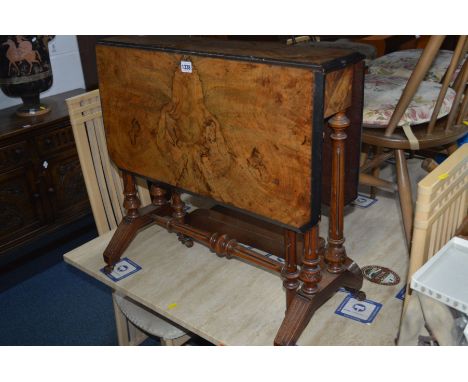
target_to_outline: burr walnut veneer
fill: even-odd
[[[119,37],[105,40],[96,47],[101,98],[109,155],[123,172],[126,215],[103,255],[110,271],[139,229],[151,224],[157,224],[177,233],[181,242],[190,247],[194,240],[206,245],[220,256],[236,257],[282,275],[286,291],[286,316],[275,340],[275,344],[294,344],[315,310],[342,285],[361,296],[362,277],[358,266],[347,257],[343,244],[343,205],[355,196],[357,183],[357,157],[354,150],[344,150],[348,130],[355,146],[359,147],[362,100],[362,56],[349,51],[298,46],[290,47],[276,43],[231,42],[189,37]],[[187,215],[180,197],[181,190],[215,200],[223,206],[210,210],[199,210]],[[151,189],[154,204],[141,208],[135,191],[134,173],[155,182]],[[319,237],[318,226],[321,202],[330,200],[330,229],[327,247]],[[263,255],[249,246],[270,251],[284,258],[284,263]],[[345,179],[346,170],[354,173]]]

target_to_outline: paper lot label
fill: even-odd
[[[115,265],[113,271],[109,274],[105,273],[103,267],[100,271],[102,272],[113,281],[116,282],[129,276],[137,272],[142,269],[139,265],[127,258],[123,258]]]
[[[345,296],[345,298],[335,312],[335,313],[344,317],[368,324],[372,323],[382,306],[382,304],[376,302],[371,300],[360,301],[356,299],[351,295]]]

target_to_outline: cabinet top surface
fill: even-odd
[[[77,89],[45,98],[41,98],[41,102],[48,104],[51,108],[51,111],[46,114],[34,117],[20,117],[15,114],[18,105],[0,110],[0,139],[5,139],[18,134],[23,134],[34,129],[42,127],[68,118],[68,110],[65,100],[70,97],[83,93],[84,89]]]
[[[161,51],[240,60],[290,66],[295,66],[327,71],[337,69],[358,61],[362,59],[361,55],[351,50],[313,47],[307,44],[288,46],[284,43],[278,42],[250,41],[236,41],[194,36],[120,36],[104,39],[97,45],[105,45]]]

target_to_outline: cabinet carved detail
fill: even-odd
[[[60,182],[63,186],[66,193],[72,193],[76,194],[81,195],[86,191],[84,180],[82,176],[80,176],[81,169],[78,162],[64,164],[59,167]]]
[[[19,171],[15,171],[6,177],[2,176],[0,179],[0,236],[11,234],[15,231],[27,226],[30,221],[34,219],[33,204],[26,190],[28,186],[27,181],[24,176],[24,169],[20,169]]]
[[[0,236],[10,231],[12,231],[21,227],[24,225],[24,220],[21,211],[15,206],[5,202],[0,201],[0,221],[2,222],[0,225]]]
[[[44,134],[39,137],[37,141],[38,146],[41,153],[45,153],[71,147],[73,147],[74,143],[74,139],[72,130],[70,126],[62,128],[57,129],[47,134]]]
[[[10,253],[10,249],[40,236],[48,234],[80,218],[90,212],[87,194],[77,154],[65,99],[83,92],[77,90],[45,98],[42,100],[51,106],[51,112],[31,119],[24,119],[15,115],[16,107],[0,110],[0,256]]]
[[[11,145],[0,149],[0,171],[5,169],[14,167],[26,162],[28,158],[26,154],[27,150],[26,143],[22,142],[22,143]]]
[[[0,190],[0,196],[17,195],[18,195],[24,192],[23,190],[17,187],[5,187],[1,189]]]
[[[60,204],[67,205],[71,205],[84,199],[82,197],[87,195],[86,187],[81,172],[80,162],[76,161],[61,163],[58,167],[58,182],[57,187],[61,188],[60,199]]]

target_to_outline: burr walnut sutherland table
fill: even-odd
[[[295,344],[314,312],[342,286],[364,298],[360,268],[346,256],[343,233],[343,206],[355,193],[357,179],[345,179],[345,168],[356,158],[344,150],[348,127],[352,125],[359,134],[362,99],[362,56],[348,51],[312,48],[305,46],[288,47],[277,43],[230,42],[188,37],[119,37],[105,40],[96,47],[102,107],[110,156],[123,172],[126,215],[103,254],[110,271],[139,230],[148,225],[156,224],[176,233],[183,244],[190,247],[194,240],[207,246],[219,256],[236,257],[281,275],[286,292],[286,315],[273,343],[281,345]],[[189,214],[185,214],[180,190],[210,198],[221,205],[209,210],[199,209]],[[134,174],[145,177],[155,182],[151,189],[154,204],[142,208],[136,195]],[[319,236],[318,227],[321,202],[330,199],[330,222],[327,246]],[[262,255],[251,246],[284,258],[284,263]],[[323,168],[331,173],[322,175],[322,159],[332,158]],[[331,192],[322,194],[322,177]]]

